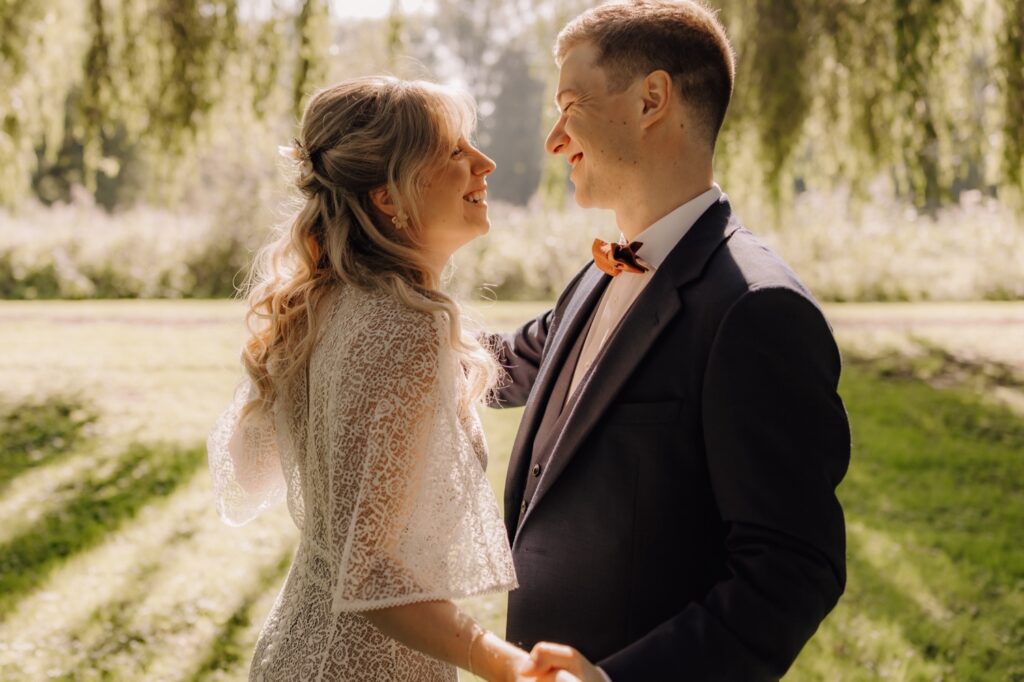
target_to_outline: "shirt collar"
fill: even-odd
[[[644,245],[637,251],[638,255],[654,269],[658,268],[676,245],[706,211],[724,195],[718,184],[713,184],[711,188],[673,210],[643,230],[633,241],[639,241]]]

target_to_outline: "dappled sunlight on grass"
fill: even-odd
[[[119,532],[111,532],[101,545],[64,562],[39,589],[25,595],[0,626],[0,641],[6,642],[0,669],[9,675],[21,665],[25,667],[23,674],[30,676],[36,667],[42,670],[59,663],[61,657],[65,657],[68,670],[85,661],[83,652],[99,648],[108,640],[114,627],[112,620],[127,600],[139,599],[151,586],[153,576],[163,562],[165,551],[190,536],[194,520],[206,501],[185,489],[163,504],[150,506],[142,510],[134,522]]]
[[[5,617],[13,601],[42,583],[50,571],[71,556],[104,541],[109,534],[131,519],[143,508],[170,494],[195,473],[203,453],[197,450],[187,451],[155,449],[133,444],[122,456],[91,472],[64,504],[44,516],[0,547],[0,621]]]
[[[242,604],[267,591],[275,595],[280,586],[278,568],[269,579],[260,575],[263,567],[277,567],[293,551],[295,532],[282,507],[242,530],[220,525],[212,508],[211,488],[204,476],[198,476],[165,502],[149,505],[123,530],[109,533],[97,548],[65,561],[38,589],[22,599],[0,626],[0,671],[2,679],[39,679],[44,671],[58,669],[68,673],[85,668],[109,673],[118,679],[174,679],[190,660],[197,669],[210,646],[222,636],[221,627]]]
[[[0,519],[5,520],[0,526],[0,544],[5,544],[47,515],[62,507],[75,495],[76,487],[93,470],[99,465],[118,454],[113,447],[99,446],[85,451],[65,453],[59,460],[43,466],[33,467],[22,472],[18,476],[0,497]]]
[[[53,566],[48,578],[39,572],[29,573],[27,589],[7,595],[17,603],[0,626],[0,678],[37,679],[49,671],[87,670],[126,679],[182,679],[185,666],[199,679],[237,679],[244,674],[257,633],[281,584],[298,534],[282,506],[241,530],[224,526],[216,519],[207,478],[199,474],[162,504],[150,503],[118,531],[111,524],[96,527],[102,544],[90,549],[88,536],[78,537],[77,556],[34,557]],[[16,350],[0,361],[17,378],[15,395],[32,398],[52,386],[93,396],[104,414],[89,449],[63,453],[61,460],[21,470],[13,487],[0,500],[0,542],[8,543],[35,536],[32,530],[46,519],[58,519],[82,497],[83,480],[119,478],[122,452],[118,444],[142,436],[193,444],[201,440],[228,399],[241,371],[236,355],[244,334],[241,304],[233,302],[83,302],[3,305],[9,324],[0,325],[0,342],[6,335]],[[482,415],[492,442],[490,477],[500,495],[508,453],[521,410],[485,411]],[[483,595],[463,603],[492,630],[504,631],[505,595]],[[544,304],[522,304],[505,319],[531,316]],[[121,475],[132,489],[144,494],[137,481]],[[193,472],[203,473],[202,456],[195,457]]]
[[[98,437],[110,439],[171,440],[191,445],[203,441],[216,414],[229,402],[234,385],[241,376],[239,353],[245,333],[243,322],[244,308],[240,302],[222,301],[212,302],[130,301],[122,302],[79,302],[4,303],[0,317],[0,345],[8,350],[0,358],[0,372],[9,380],[3,391],[15,399],[59,391],[85,395],[109,418],[97,426]]]
[[[1020,623],[1024,577],[1024,551],[1017,535],[1024,518],[1024,426],[1019,417],[965,390],[939,390],[911,377],[882,379],[885,367],[848,366],[843,381],[843,393],[853,423],[854,449],[850,472],[839,491],[850,521],[848,590],[834,616],[853,610],[881,622],[898,623],[920,660],[938,665],[947,678],[958,679],[1011,679],[1024,673],[1024,630]],[[908,667],[907,677],[932,676],[932,667]]]
[[[15,378],[8,398],[50,395],[49,387],[78,391],[103,414],[89,437],[23,466],[14,461],[7,486],[0,495],[0,562],[17,562],[0,580],[0,679],[16,682],[45,679],[192,680],[235,682],[244,679],[257,634],[283,581],[298,534],[282,505],[242,528],[229,528],[216,519],[201,443],[241,373],[236,354],[244,334],[238,302],[0,304],[0,340],[14,349],[0,360],[0,371]],[[1019,416],[996,405],[979,363],[1004,363],[1013,383],[1024,366],[1024,344],[1014,350],[1004,337],[1020,334],[1021,326],[996,320],[1024,320],[1024,306],[828,306],[828,311],[847,354],[842,390],[853,424],[854,450],[850,471],[839,492],[849,520],[849,576],[846,594],[801,655],[787,680],[1023,679],[1024,552],[1018,537],[1024,518],[1024,429]],[[491,453],[488,477],[500,500],[508,458],[522,409],[481,411]],[[490,327],[509,330],[545,309],[545,303],[483,306],[479,314]],[[504,631],[505,595],[489,595],[461,603],[497,633]],[[978,319],[979,330],[963,334],[964,320]],[[992,337],[975,349],[975,338]],[[934,340],[939,350],[921,350]]]
[[[293,553],[290,546],[282,555],[276,564],[265,565],[260,572],[258,580],[254,581],[249,591],[242,595],[234,610],[222,625],[217,636],[210,639],[206,657],[198,665],[192,679],[201,680],[237,679],[247,677],[249,660],[264,619],[271,609],[290,566]]]
[[[786,677],[787,682],[802,682],[816,680],[831,682],[873,682],[879,680],[944,679],[942,666],[934,662],[926,661],[906,637],[900,620],[873,618],[863,611],[844,608],[841,603],[804,650],[794,666]]]
[[[93,440],[87,449],[81,449],[72,443],[62,444],[60,456],[43,463],[35,463],[30,468],[20,471],[0,495],[0,545],[6,544],[44,516],[66,504],[75,494],[77,485],[95,468],[119,454],[114,443]]]
[[[950,610],[929,586],[928,582],[933,581],[940,564],[944,563],[941,569],[950,570],[949,562],[940,562],[938,556],[933,557],[934,562],[927,565],[928,574],[926,578],[919,564],[904,561],[909,548],[907,541],[899,542],[892,535],[870,528],[858,521],[852,521],[847,525],[848,541],[858,550],[854,553],[879,574],[884,574],[893,587],[916,604],[922,615],[934,621],[941,622],[950,620],[953,615]]]
[[[96,413],[79,398],[58,395],[42,400],[28,401],[12,406],[0,406],[0,440],[4,445],[4,453],[0,461],[0,497],[5,493],[10,481],[26,470],[44,465],[62,458],[87,436],[87,429],[97,418]]]
[[[1019,655],[1022,634],[1017,623],[1024,604],[1020,591],[1021,575],[1000,576],[981,573],[961,556],[951,556],[907,530],[899,515],[907,506],[897,493],[886,501],[890,514],[878,509],[883,517],[893,516],[881,530],[865,524],[854,510],[848,514],[848,581],[846,594],[804,651],[786,680],[839,680],[976,679],[1009,680],[1024,673],[1024,662]],[[879,482],[869,475],[864,482],[875,486]]]
[[[847,363],[865,362],[882,368],[890,378],[912,378],[942,388],[957,388],[970,390],[988,403],[1005,407],[1024,418],[1024,307],[1018,303],[986,302],[982,303],[881,304],[856,304],[827,307]]]
[[[145,674],[155,679],[188,678],[184,673],[190,669],[199,670],[216,663],[210,659],[212,654],[225,655],[233,637],[237,637],[240,629],[232,619],[252,612],[253,605],[265,594],[277,594],[283,583],[285,571],[290,564],[298,532],[284,519],[279,526],[264,526],[258,536],[240,544],[226,538],[223,529],[200,525],[195,538],[174,557],[159,588],[147,595],[133,624],[136,631],[159,623],[165,635],[157,634],[154,638],[163,644],[154,650]],[[247,664],[255,640],[238,643]],[[261,625],[266,612],[253,614]],[[125,672],[136,672],[135,662]],[[197,552],[204,558],[200,561],[194,559]]]

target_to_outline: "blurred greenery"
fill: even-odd
[[[253,252],[293,212],[294,197],[275,147],[292,138],[304,101],[316,88],[352,76],[381,72],[450,82],[473,93],[479,104],[478,143],[499,165],[489,180],[493,234],[459,252],[450,287],[462,296],[524,300],[554,297],[586,258],[591,238],[617,236],[610,214],[574,208],[566,163],[543,152],[543,140],[557,113],[551,101],[558,75],[550,49],[560,27],[591,3],[584,0],[438,0],[413,13],[396,0],[377,18],[348,18],[334,0],[20,0],[0,3],[0,291],[6,299],[230,297],[243,280]],[[839,301],[1003,300],[1024,298],[1024,32],[1021,0],[902,0],[882,3],[853,0],[716,0],[737,54],[737,87],[716,154],[716,176],[744,223],[782,253],[820,299]]]
[[[0,460],[0,494],[9,482],[28,467],[45,465],[69,450],[76,448],[87,434],[87,427],[98,419],[96,411],[79,397],[59,395],[52,395],[10,405],[0,405],[0,441],[3,445],[3,456]]]
[[[0,621],[8,616],[13,602],[45,581],[51,571],[70,557],[104,540],[123,523],[130,521],[142,507],[169,495],[190,476],[195,474],[200,463],[205,461],[205,449],[195,448],[186,451],[176,447],[165,447],[134,444],[127,449],[111,470],[102,469],[85,480],[77,482],[73,495],[64,501],[62,507],[44,516],[18,535],[0,546]]]
[[[847,362],[841,389],[853,427],[855,445],[850,471],[839,492],[849,523],[849,573],[847,594],[798,664],[792,679],[800,679],[800,671],[836,671],[819,679],[885,679],[1024,680],[1024,629],[1019,618],[1024,604],[1024,553],[1015,531],[1024,521],[1024,425],[1019,414],[987,403],[972,392],[953,388],[939,390],[910,374],[897,379],[870,359]],[[882,661],[867,652],[873,646],[888,653]],[[884,624],[873,633],[864,624],[872,622]]]
[[[0,299],[173,298],[231,297],[244,279],[251,253],[268,235],[271,216],[252,203],[242,202],[241,188],[224,196],[238,199],[197,205],[193,211],[177,211],[140,206],[111,214],[86,202],[63,205],[24,207],[18,215],[0,219]],[[806,191],[797,201],[795,214],[785,229],[764,230],[756,215],[739,217],[783,256],[822,301],[1006,300],[1024,297],[1024,227],[1005,206],[976,194],[965,194],[961,206],[944,208],[933,220],[901,209],[899,203],[878,201],[863,209],[859,220],[841,218],[846,203],[834,197]],[[593,238],[614,239],[618,234],[610,213],[573,208],[558,212],[544,209],[539,201],[525,208],[494,201],[489,209],[491,233],[458,251],[450,271],[449,290],[466,299],[534,300],[554,297],[588,259]]]
[[[0,371],[21,394],[8,396],[0,442],[0,462],[18,461],[20,447],[51,447],[60,454],[19,467],[0,494],[0,675],[13,682],[42,679],[244,680],[253,644],[290,563],[297,533],[282,505],[244,528],[228,528],[216,519],[199,442],[229,397],[240,369],[236,355],[244,333],[238,302],[0,302],[0,344],[12,350],[0,358]],[[1024,305],[1017,303],[911,305],[831,305],[826,308],[846,357],[841,390],[853,425],[854,458],[838,493],[847,513],[849,577],[846,594],[801,655],[786,680],[1024,680],[1024,553],[1017,536],[1024,519],[1024,345]],[[499,498],[520,410],[482,412],[491,452],[488,476]],[[541,311],[546,303],[481,304],[473,315],[491,328],[509,329]],[[491,595],[463,604],[496,632],[503,632],[505,597]]]
[[[549,206],[562,207],[568,186],[564,165],[544,162],[541,143],[553,117],[551,99],[557,72],[551,56],[552,40],[565,22],[593,3],[582,0],[438,0],[419,12],[406,12],[399,0],[389,2],[390,12],[378,19],[347,18],[330,0],[88,0],[22,0],[0,4],[0,83],[0,200],[11,206],[33,196],[47,202],[68,199],[71,185],[82,184],[107,208],[148,200],[179,203],[197,165],[218,163],[210,147],[263,146],[266,166],[274,143],[288,139],[306,98],[316,88],[347,77],[381,71],[406,76],[427,75],[466,87],[481,103],[480,143],[498,163],[491,195],[522,205],[540,188]],[[802,189],[842,189],[863,201],[876,179],[886,179],[889,193],[928,212],[957,201],[961,191],[977,190],[1021,208],[1024,169],[1024,123],[1020,114],[1024,89],[1024,10],[1019,0],[896,0],[882,3],[851,0],[715,0],[739,59],[734,102],[717,155],[719,179],[735,194],[781,209]]]
[[[253,612],[260,598],[268,589],[279,590],[291,565],[292,555],[289,551],[280,557],[278,562],[265,568],[262,572],[254,589],[244,597],[239,605],[226,621],[217,638],[211,642],[206,657],[197,668],[194,680],[214,679],[216,674],[236,672],[240,669],[247,669],[252,653],[252,644],[245,636],[245,629],[253,625]],[[255,623],[259,628],[263,623]]]

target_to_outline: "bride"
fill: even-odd
[[[484,474],[486,447],[474,405],[491,386],[498,371],[493,359],[460,325],[459,306],[439,289],[441,270],[456,249],[488,230],[485,177],[495,164],[468,141],[475,121],[472,101],[436,85],[372,76],[347,81],[316,93],[305,110],[299,139],[284,151],[294,159],[303,204],[282,234],[259,253],[248,296],[250,336],[242,350],[246,379],[209,437],[208,452],[219,514],[228,524],[242,525],[282,498],[302,535],[290,571],[258,638],[249,680],[453,681],[458,665],[488,680],[514,680],[529,655],[482,628],[450,600],[517,587],[504,526]]]

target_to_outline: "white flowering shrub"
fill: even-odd
[[[224,297],[234,294],[233,282],[239,282],[260,234],[247,224],[219,223],[213,214],[195,214],[140,207],[112,214],[86,204],[69,204],[50,207],[30,206],[15,215],[0,213],[0,296],[7,299],[78,298],[149,298]]]
[[[1024,221],[996,202],[966,192],[960,206],[944,209],[933,220],[894,202],[879,202],[863,207],[856,220],[840,195],[802,194],[777,229],[766,229],[767,221],[737,209],[744,223],[782,254],[820,299],[830,301],[1002,300],[1024,298]],[[0,297],[11,299],[62,298],[158,298],[231,296],[242,281],[254,249],[270,234],[272,221],[281,217],[279,209],[224,211],[197,208],[194,212],[140,207],[110,214],[85,202],[50,207],[28,206],[16,214],[0,213]],[[594,237],[613,239],[619,236],[611,212],[570,208],[557,212],[537,206],[517,207],[498,203],[491,206],[491,233],[459,250],[450,269],[449,288],[460,297],[532,300],[553,298],[587,260]]]
[[[845,203],[838,196],[804,195],[792,211],[792,217],[784,228],[761,234],[787,260],[816,295],[826,301],[930,301],[1007,300],[1024,298],[1024,221],[1010,210],[975,193],[964,193],[960,205],[942,210],[932,219],[894,202],[877,202],[863,207],[859,220],[851,220]]]

